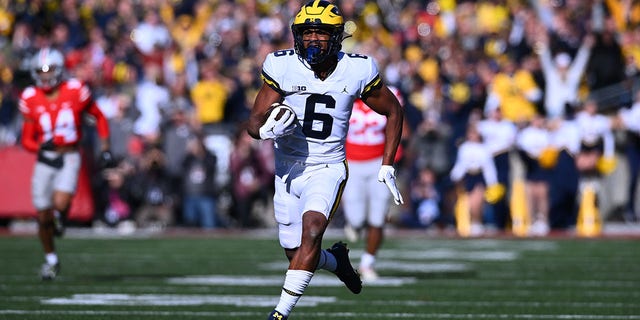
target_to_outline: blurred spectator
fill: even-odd
[[[420,169],[418,173],[410,183],[410,195],[412,210],[412,215],[403,219],[406,225],[410,226],[417,225],[421,227],[429,227],[440,218],[440,194],[436,187],[437,177],[434,171],[428,167]]]
[[[449,156],[448,143],[451,134],[449,127],[443,124],[440,120],[439,115],[435,112],[429,112],[426,118],[419,125],[411,139],[407,150],[409,161],[416,171],[428,167],[438,176],[448,175],[451,165],[452,160]]]
[[[485,191],[498,185],[496,168],[490,152],[483,143],[482,138],[478,130],[475,122],[470,122],[465,140],[460,144],[458,153],[453,167],[450,173],[451,180],[460,184],[463,193],[467,196],[470,221],[470,225],[469,236],[482,236],[485,232],[485,228],[483,218],[483,212]],[[469,222],[456,221],[457,224],[465,224]]]
[[[178,91],[187,90],[193,86],[198,80],[199,65],[194,51],[184,52],[174,44],[164,51],[163,64],[163,68],[164,80],[167,86],[171,87],[173,92]]]
[[[479,72],[472,72],[475,67],[473,60],[468,60],[462,53],[458,44],[452,41],[448,41],[446,45],[438,54],[439,59],[442,60],[441,90],[442,94],[442,108],[441,115],[442,119],[451,129],[449,147],[450,158],[454,159],[456,156],[457,144],[467,136],[468,124],[471,120],[472,115],[481,114],[481,108],[486,99],[487,91],[491,83],[485,83],[481,72],[486,72],[486,69]],[[480,64],[477,69],[482,69],[486,66]]]
[[[205,135],[223,132],[226,130],[223,124],[225,112],[225,107],[230,91],[231,86],[228,80],[220,73],[221,63],[221,56],[216,56],[202,65],[200,80],[191,88],[191,98],[195,108],[196,118],[201,126]]]
[[[605,27],[601,30],[594,30],[596,40],[592,50],[586,73],[588,87],[591,93],[597,94],[598,90],[603,89],[612,85],[618,84],[625,79],[625,72],[626,64],[620,44],[618,42],[612,19],[605,20]]]
[[[161,16],[162,20],[169,30],[171,36],[181,52],[193,52],[196,47],[201,43],[207,22],[212,13],[211,1],[194,0],[196,1],[184,1],[176,3],[176,7],[172,6],[172,1],[163,1],[161,5]]]
[[[95,26],[103,31],[110,36],[110,22],[117,19],[118,15],[117,11],[117,7],[120,1],[116,0],[105,0],[95,3],[95,7],[91,8],[91,4],[84,8],[91,11],[92,19],[95,23]]]
[[[269,159],[264,159],[256,144],[262,142],[256,142],[246,131],[240,128],[235,136],[234,147],[231,152],[230,159],[231,185],[234,204],[234,215],[239,227],[243,228],[254,227],[261,221],[265,219],[264,217],[257,217],[253,215],[254,209],[257,202],[264,202],[266,207],[270,191],[271,179],[273,179],[273,172],[267,164]],[[269,212],[262,212],[266,217]]]
[[[96,102],[108,119],[111,135],[111,149],[115,158],[120,159],[130,158],[133,152],[130,148],[134,138],[133,128],[134,124],[135,110],[131,107],[132,103],[132,97],[118,91],[112,87],[107,87],[100,96],[97,97]]]
[[[580,4],[577,2],[565,2],[551,8],[552,20],[547,24],[545,29],[548,30],[551,39],[549,45],[559,52],[567,52],[571,57],[575,55],[578,48],[581,44],[581,39],[587,28],[587,24],[590,17],[585,15],[585,4]]]
[[[166,171],[165,156],[164,152],[158,147],[152,146],[145,151],[142,158],[139,169],[131,179],[133,184],[132,189],[135,205],[134,218],[138,227],[145,228],[153,227],[162,228],[174,225],[175,220],[174,213],[176,204],[175,194],[172,193],[173,187]]]
[[[259,71],[251,59],[244,59],[233,69],[233,74],[237,75],[233,80],[235,84],[226,103],[224,119],[228,123],[241,123],[247,120],[250,112],[250,107],[252,105],[260,85],[259,78]]]
[[[86,22],[80,12],[80,7],[76,1],[70,0],[68,1],[60,1],[60,10],[53,14],[51,34],[51,45],[64,52],[68,52],[75,49],[85,46],[88,40],[87,37],[87,33]]]
[[[182,217],[183,223],[187,226],[197,226],[206,229],[217,228],[223,226],[218,214],[216,197],[217,193],[215,181],[216,169],[216,157],[206,149],[200,137],[191,137],[186,144],[186,154],[182,163],[182,172],[184,176],[182,183]]]
[[[134,124],[134,133],[143,137],[146,142],[151,143],[157,143],[160,138],[160,127],[162,119],[163,108],[167,108],[170,104],[170,91],[162,84],[161,67],[153,64],[146,64],[144,71],[144,77],[142,81],[137,84],[137,88],[135,100],[135,104],[140,114]]]
[[[627,202],[624,214],[625,220],[632,222],[640,220],[640,212],[637,207],[638,203],[638,178],[640,175],[640,91],[636,91],[635,98],[633,105],[629,108],[623,108],[618,112],[616,121],[613,123],[617,128],[625,130],[627,143],[625,149],[629,171],[627,198]]]
[[[516,61],[521,61],[526,56],[531,54],[535,45],[534,41],[535,41],[543,24],[539,22],[533,9],[523,2],[518,1],[513,3],[512,8],[512,19],[508,37],[508,47],[507,52],[513,56]]]
[[[561,230],[567,230],[576,224],[578,209],[578,194],[580,180],[576,157],[580,150],[581,138],[580,128],[570,113],[565,119],[557,118],[550,121],[547,126],[549,134],[551,150],[558,153],[551,158],[555,158],[550,166],[549,195],[549,225],[550,229]]]
[[[535,104],[541,99],[542,91],[538,86],[530,72],[518,67],[517,63],[510,56],[505,56],[501,64],[500,71],[494,76],[489,89],[489,95],[486,102],[485,110],[490,110],[500,107],[505,118],[517,124],[532,120],[537,112]]]
[[[496,168],[498,183],[502,184],[506,188],[505,192],[509,194],[509,187],[511,183],[511,168],[510,153],[514,149],[516,137],[518,130],[516,126],[510,121],[503,119],[501,109],[485,111],[486,118],[479,121],[477,127],[479,132],[486,147],[491,154]],[[509,208],[506,196],[490,206],[492,223],[499,229],[504,230],[510,218]]]
[[[162,57],[163,49],[170,45],[171,37],[167,28],[161,21],[159,14],[155,8],[148,8],[144,13],[144,18],[134,29],[131,37],[136,47],[142,55],[144,64],[162,64]]]
[[[540,37],[541,41],[541,49],[540,58],[545,80],[545,91],[544,108],[547,117],[551,118],[564,117],[568,108],[575,108],[579,100],[579,87],[589,59],[590,51],[594,43],[594,38],[590,35],[585,37],[575,58],[572,58],[570,54],[566,52],[553,53],[549,43],[548,36],[543,33]],[[567,112],[574,112],[570,110]]]
[[[180,96],[172,97],[171,105],[164,116],[166,123],[163,124],[161,129],[162,137],[162,148],[165,152],[166,167],[167,173],[171,180],[174,190],[177,194],[181,189],[182,181],[185,176],[183,169],[183,162],[188,153],[189,145],[189,141],[195,138],[199,134],[193,126],[191,117],[193,112],[192,107],[186,98]]]
[[[549,193],[550,167],[554,166],[556,159],[553,155],[557,155],[555,149],[550,149],[551,145],[549,133],[545,123],[545,118],[539,115],[535,115],[529,124],[518,133],[516,140],[516,146],[518,150],[525,167],[525,180],[526,196],[529,219],[531,221],[530,234],[536,236],[543,236],[549,233]],[[552,158],[547,161],[547,157]]]
[[[12,52],[17,55],[20,56],[24,55],[28,50],[32,48],[33,43],[34,39],[34,30],[30,24],[23,20],[24,21],[16,21],[16,22],[13,28],[13,33],[10,38],[11,40],[10,44]]]
[[[104,170],[96,188],[96,202],[97,212],[102,213],[101,220],[110,226],[116,226],[123,221],[127,221],[133,218],[131,205],[129,205],[131,195],[130,184],[127,182],[133,173],[134,167],[126,160],[121,160],[118,166],[114,168]]]
[[[598,105],[596,101],[592,100],[587,100],[578,111],[576,115],[575,120],[580,132],[580,139],[581,143],[579,152],[576,156],[576,160],[579,170],[583,177],[594,177],[600,174],[610,174],[615,168],[615,140],[612,130],[611,120],[606,116],[598,112]]]
[[[16,122],[21,118],[16,116],[18,115],[17,102],[15,92],[12,92],[12,82],[14,79],[14,75],[9,64],[6,62],[9,62],[5,54],[0,53],[0,147],[7,145],[14,145],[17,141],[18,133],[20,129]]]

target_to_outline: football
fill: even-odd
[[[284,113],[290,112],[295,118],[295,113],[291,107],[287,105],[279,103],[277,103],[272,105],[272,107],[268,113],[269,116],[272,112],[277,112],[275,116],[275,120],[279,120],[286,114]]]

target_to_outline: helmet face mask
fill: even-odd
[[[343,39],[344,25],[343,18],[337,7],[333,4],[326,1],[319,0],[315,0],[309,2],[302,7],[296,16],[291,27],[294,39],[294,48],[299,57],[311,65],[319,64],[325,61],[328,57],[336,55],[341,49],[341,43]],[[328,33],[328,39],[324,45],[322,40],[308,42],[306,48],[303,39],[305,32],[310,30],[314,30],[318,33]]]
[[[33,56],[31,64],[31,75],[37,86],[45,91],[50,91],[56,87],[61,81],[64,68],[64,59],[61,53],[57,50],[50,48],[42,48]]]

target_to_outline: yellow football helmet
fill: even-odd
[[[325,61],[327,57],[335,55],[341,50],[341,43],[343,39],[344,25],[343,18],[337,6],[327,1],[321,0],[313,0],[302,6],[295,18],[291,27],[294,39],[294,47],[295,51],[299,56],[310,64],[317,64]],[[317,46],[312,46],[305,48],[302,38],[303,31],[307,29],[321,29],[329,32],[330,36],[327,49],[325,50]]]

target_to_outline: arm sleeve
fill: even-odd
[[[450,173],[450,176],[451,180],[456,182],[461,180],[465,174],[466,172],[466,164],[463,157],[461,155],[462,147],[460,147],[458,153],[457,158],[452,169]]]
[[[263,67],[260,76],[264,83],[280,94],[285,95],[284,90],[280,86],[279,80],[280,76],[278,72],[284,71],[284,67],[277,65],[274,54],[268,54],[263,63]]]
[[[33,94],[33,90],[29,88],[22,93],[18,103],[18,108],[24,119],[22,128],[21,137],[21,143],[25,149],[34,152],[38,150],[40,142],[38,141],[36,124],[33,119],[30,115],[30,110],[27,105],[25,98]]]
[[[615,146],[613,133],[610,131],[608,131],[603,134],[603,148],[604,146],[603,156],[610,158],[614,156],[615,150]]]
[[[569,70],[570,76],[574,81],[579,82],[585,70],[590,57],[591,49],[583,43],[579,49],[577,54]]]
[[[613,157],[615,152],[615,138],[613,133],[611,129],[611,121],[607,119],[604,122],[605,129],[602,132],[603,146],[603,156],[609,158]]]
[[[484,179],[487,186],[490,186],[495,184],[498,182],[497,177],[497,171],[492,157],[491,157],[488,152],[487,154],[484,158],[482,164],[482,170]]]
[[[551,52],[550,48],[546,45],[545,45],[542,50],[540,54],[540,61],[543,71],[545,74],[553,72],[554,68],[554,65],[553,60],[551,56]]]
[[[456,164],[451,171],[450,176],[451,180],[456,182],[461,180],[464,175],[465,171],[464,167],[461,164],[457,163]]]
[[[38,151],[39,147],[39,143],[36,137],[36,130],[35,123],[29,119],[25,119],[22,127],[21,140],[23,147],[27,150],[34,152]]]
[[[484,109],[485,113],[497,109],[500,105],[500,98],[498,94],[494,92],[490,91],[488,96],[485,102]]]
[[[369,57],[368,59],[369,63],[366,69],[367,71],[366,81],[361,93],[361,98],[365,99],[372,91],[381,87],[383,83],[381,78],[379,74],[378,67],[376,61]]]

